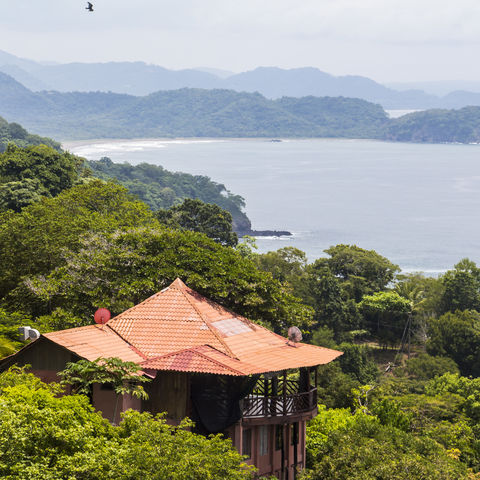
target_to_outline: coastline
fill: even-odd
[[[63,149],[68,150],[74,148],[78,148],[96,145],[109,144],[117,144],[137,142],[154,143],[152,142],[175,143],[183,142],[188,143],[198,143],[229,142],[233,141],[238,142],[245,142],[278,143],[288,143],[292,141],[317,141],[321,142],[326,141],[373,142],[388,143],[404,143],[402,142],[390,142],[386,140],[373,139],[341,138],[337,137],[333,138],[327,137],[316,138],[304,137],[248,137],[147,137],[140,137],[138,138],[100,138],[88,140],[59,140]]]

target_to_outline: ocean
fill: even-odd
[[[325,255],[324,250],[332,245],[344,243],[375,250],[399,265],[406,272],[420,271],[437,276],[465,257],[480,263],[480,145],[390,143],[377,141],[333,139],[283,140],[279,142],[254,139],[200,139],[172,140],[153,139],[149,140],[122,140],[65,143],[64,147],[77,154],[93,160],[108,155],[114,162],[145,163],[160,165],[169,170],[209,176],[212,180],[224,184],[228,190],[245,198],[247,214],[256,230],[290,230],[292,237],[257,238],[258,251],[263,252],[291,245],[305,251],[310,262]]]

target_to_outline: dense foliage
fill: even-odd
[[[377,252],[352,245],[335,245],[325,251],[325,256],[309,264],[304,252],[292,247],[257,255],[251,238],[237,246],[229,215],[217,206],[190,199],[157,213],[118,184],[85,176],[78,158],[42,146],[25,149],[10,147],[0,158],[0,180],[7,186],[16,176],[43,186],[42,197],[0,213],[0,354],[7,355],[20,345],[15,334],[19,325],[29,325],[43,332],[89,324],[97,307],[107,307],[116,315],[160,290],[178,277],[203,295],[284,335],[291,324],[300,325],[308,342],[345,352],[338,360],[319,370],[320,415],[308,428],[308,479],[475,479],[480,473],[480,268],[465,258],[438,279],[416,274],[401,275],[399,268]],[[249,478],[250,472],[240,467],[241,460],[221,438],[199,439],[188,431],[188,422],[177,430],[146,414],[129,413],[117,428],[107,424],[91,410],[83,396],[55,397],[59,387],[46,387],[23,372],[0,375],[0,474],[4,478],[125,478]],[[172,184],[186,180],[156,169],[119,166],[124,180],[144,182],[149,174],[167,177]],[[80,363],[71,370],[73,381],[84,374],[105,374]],[[171,186],[173,203],[189,193],[188,181],[177,193]],[[222,195],[223,187],[206,181],[207,190]],[[166,455],[172,455],[175,472],[170,473]],[[212,462],[215,454],[227,462]],[[97,165],[112,166],[107,159]],[[67,470],[75,476],[64,477]],[[158,444],[150,438],[161,438]]]
[[[165,209],[178,204],[187,198],[192,199],[198,199],[206,203],[212,203],[231,213],[233,220],[234,231],[248,233],[251,229],[250,222],[242,210],[245,205],[243,198],[228,191],[223,184],[216,183],[206,176],[196,176],[184,173],[168,171],[159,166],[142,163],[134,166],[127,163],[121,164],[113,163],[109,158],[105,157],[99,160],[86,162],[88,166],[92,171],[92,175],[105,180],[115,179],[154,210]]]
[[[384,423],[380,417],[363,412],[352,413],[348,410],[327,410],[323,409],[307,428],[307,447],[309,463],[312,468],[301,478],[315,480],[446,480],[457,480],[471,478],[467,466],[456,459],[456,452],[447,450],[434,440],[424,436],[416,436],[397,427]]]
[[[89,173],[84,168],[82,159],[69,153],[61,153],[49,147],[43,145],[20,148],[10,143],[5,152],[0,154],[0,211],[10,209],[18,212],[24,207],[37,201],[42,197],[54,197],[63,191],[85,180],[84,176]]]
[[[214,204],[208,204],[196,199],[185,199],[182,204],[173,206],[169,209],[158,210],[156,214],[158,220],[163,224],[171,228],[179,230],[188,230],[203,233],[220,244],[235,247],[238,242],[238,236],[232,229],[232,217],[230,213]]]
[[[206,90],[195,88],[159,91],[142,97],[100,91],[63,93],[49,91],[33,92],[0,71],[0,86],[1,114],[43,135],[74,139],[104,138],[205,137],[317,137],[368,138],[415,142],[478,142],[480,138],[479,122],[480,107],[465,107],[458,110],[430,110],[413,113],[391,120],[380,105],[356,98],[333,96],[316,97],[306,96],[301,98],[285,97],[275,100],[270,100],[259,94],[220,89]],[[7,128],[0,125],[0,142],[13,141],[21,146],[25,146],[25,133],[16,126]],[[48,143],[38,137],[28,138],[29,143]]]
[[[162,480],[168,478],[174,480],[230,479],[243,480],[252,478],[252,469],[244,464],[241,456],[233,449],[229,440],[225,440],[218,435],[207,438],[190,433],[191,424],[187,419],[178,427],[168,426],[161,416],[153,417],[149,414],[130,411],[125,414],[119,426],[112,426],[94,410],[86,396],[80,395],[57,396],[61,389],[57,384],[44,384],[31,374],[15,369],[0,375],[0,477],[7,480],[56,480],[60,479],[105,480]]]
[[[477,143],[480,138],[480,129],[479,125],[480,113],[480,107],[476,106],[470,106],[455,110],[450,110],[436,109],[412,113],[390,121],[385,131],[384,138],[390,140],[408,142],[418,142],[441,143],[449,142],[456,143]]]
[[[22,147],[34,145],[46,145],[58,151],[62,150],[59,143],[49,138],[41,137],[37,135],[31,134],[16,122],[8,123],[4,118],[0,117],[0,153],[6,150],[8,144],[13,144]]]
[[[86,324],[90,323],[93,312],[99,307],[105,307],[117,315],[167,286],[178,277],[184,280],[191,288],[247,317],[264,323],[279,331],[284,331],[291,323],[307,327],[311,318],[311,310],[299,302],[280,282],[273,280],[270,274],[258,270],[252,261],[243,257],[233,249],[222,246],[202,234],[186,231],[178,231],[152,225],[122,231],[95,233],[84,236],[74,250],[65,250],[62,257],[62,263],[48,273],[23,277],[20,284],[6,298],[7,302],[35,316],[52,313],[59,309],[67,310]]]

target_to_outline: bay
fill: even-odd
[[[355,244],[364,248],[375,250],[401,266],[403,271],[422,271],[435,275],[449,269],[464,256],[480,263],[480,145],[470,145],[389,143],[376,141],[323,139],[317,140],[285,140],[278,142],[244,139],[220,140],[215,139],[181,140],[106,140],[91,142],[79,142],[63,145],[73,153],[92,159],[108,156],[115,162],[139,163],[144,162],[160,165],[169,170],[208,176],[246,199],[246,210],[254,229],[272,229],[293,231],[293,237],[257,238],[258,250],[263,252],[291,245],[305,251],[310,261],[325,255],[322,250],[339,243]]]

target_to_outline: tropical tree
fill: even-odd
[[[319,259],[313,264],[319,266],[327,266],[335,276],[341,280],[346,290],[352,298],[359,302],[364,295],[383,290],[393,279],[399,267],[373,250],[366,250],[354,245],[348,245],[340,244],[325,250],[329,257]]]
[[[58,374],[62,377],[61,385],[72,385],[72,393],[77,394],[89,395],[94,384],[107,384],[111,386],[116,396],[113,418],[116,421],[120,396],[127,394],[142,399],[149,399],[141,383],[151,381],[139,373],[142,368],[134,362],[126,362],[116,357],[104,358],[99,357],[94,362],[83,359],[76,362],[68,362],[65,369]]]
[[[410,301],[402,297],[393,291],[384,291],[382,292],[377,292],[372,295],[365,295],[359,305],[359,309],[363,313],[366,322],[366,326],[378,339],[381,344],[385,345],[396,345],[402,338],[405,328],[406,321],[412,310],[412,306]]]
[[[167,209],[161,209],[156,212],[156,216],[160,223],[164,224],[172,228],[193,231],[203,233],[222,245],[233,246],[237,245],[238,241],[237,235],[232,229],[232,215],[227,211],[214,204],[209,203],[205,203],[197,199],[186,199],[180,204]]]
[[[80,181],[80,177],[86,173],[83,166],[84,160],[67,152],[60,152],[44,145],[20,148],[10,143],[5,152],[0,154],[0,208],[9,208],[15,211],[19,211],[28,204],[38,200],[40,196],[54,197],[64,190],[70,188]]]
[[[205,437],[192,433],[192,422],[186,420],[178,426],[169,426],[161,414],[155,417],[147,413],[127,411],[118,426],[112,425],[93,409],[85,395],[59,395],[61,389],[58,384],[46,384],[23,369],[14,368],[0,375],[0,478],[8,480],[56,480],[60,479],[83,480],[165,480],[247,480],[253,477],[254,468],[246,465],[242,456],[232,448],[231,442],[220,435]]]
[[[64,250],[77,251],[81,244],[83,236],[93,232],[104,233],[135,226],[156,223],[151,212],[145,204],[134,199],[125,188],[111,183],[96,180],[64,191],[54,198],[46,198],[25,208],[19,213],[8,212],[0,213],[0,292],[0,298],[16,287],[22,276],[41,274],[45,275],[64,263]]]
[[[104,307],[117,314],[129,308],[162,289],[179,277],[189,286],[209,298],[255,321],[259,321],[285,334],[288,327],[293,324],[307,327],[311,324],[312,311],[289,292],[288,288],[272,278],[271,274],[259,271],[253,261],[244,257],[232,248],[222,246],[202,234],[196,232],[172,230],[158,227],[143,227],[111,233],[93,234],[80,239],[80,246],[75,251],[63,251],[64,264],[55,269],[48,275],[40,275],[24,278],[20,286],[9,294],[9,300],[13,305],[22,304],[24,310],[36,314],[48,314],[58,308],[66,309],[73,315],[84,319],[85,324],[90,323],[95,308]]]
[[[444,288],[444,292],[442,297],[440,306],[442,312],[453,312],[457,310],[480,310],[480,270],[473,261],[466,258],[455,265],[453,270],[447,271],[441,279]]]
[[[480,376],[480,314],[476,311],[472,310],[463,311],[449,312],[443,315],[439,318],[432,318],[429,324],[429,339],[427,342],[427,352],[432,355],[439,356],[446,356],[454,360],[460,369],[462,375]]]

